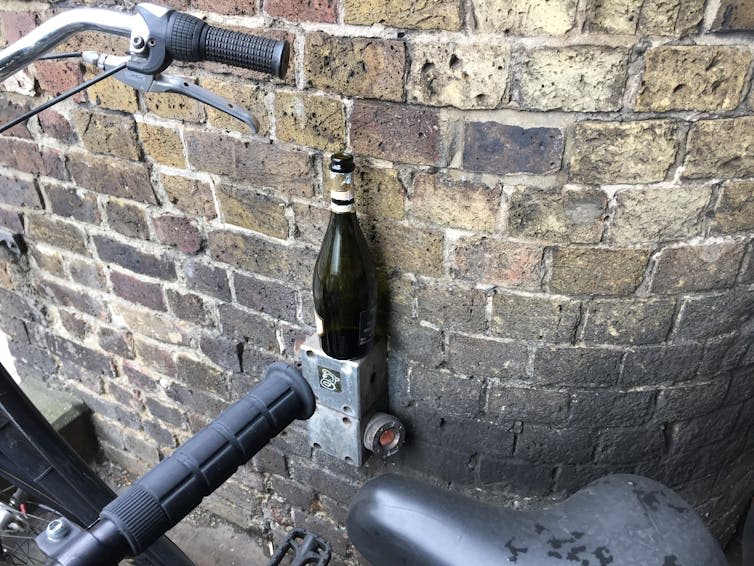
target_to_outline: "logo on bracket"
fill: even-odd
[[[319,380],[319,385],[324,389],[335,392],[342,392],[342,382],[340,373],[334,370],[320,366],[318,366]]]

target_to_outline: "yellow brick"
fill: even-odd
[[[186,166],[183,147],[179,133],[173,129],[144,123],[140,123],[138,127],[139,137],[141,140],[144,151],[148,155],[156,162],[175,167],[182,168]]]

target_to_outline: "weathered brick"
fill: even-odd
[[[275,282],[265,281],[238,274],[234,274],[234,286],[238,303],[242,305],[277,318],[292,321],[296,320],[297,303],[295,290]]]
[[[307,152],[287,150],[262,140],[242,140],[203,131],[185,131],[185,138],[189,161],[194,168],[211,173],[228,176],[255,187],[283,188],[287,193],[299,196],[312,196],[314,187],[314,170],[311,155]]]
[[[169,385],[166,390],[167,396],[177,404],[188,409],[189,418],[192,422],[195,416],[211,419],[215,418],[220,412],[227,408],[227,403],[217,395],[197,389],[187,387],[179,383],[175,382]]]
[[[135,355],[133,341],[133,336],[130,330],[122,328],[100,327],[98,330],[98,343],[101,348],[106,351],[128,359],[133,359]],[[154,384],[147,382],[146,378],[142,379],[135,383],[133,372],[131,372],[131,376],[130,383],[136,385],[141,389],[143,385],[150,389],[154,389]]]
[[[444,235],[442,231],[421,228],[385,221],[373,223],[367,233],[371,242],[370,248],[374,256],[377,264],[383,266],[389,271],[393,269],[399,269],[418,274],[437,277],[443,274],[443,247]]]
[[[651,287],[651,291],[664,294],[725,288],[734,285],[745,250],[744,244],[740,242],[731,243],[715,243],[664,249],[659,256]]]
[[[719,451],[725,443],[721,442],[734,430],[741,405],[730,407],[725,407],[701,416],[674,424],[672,433],[671,454],[689,454],[698,453],[699,449],[705,446],[712,446]]]
[[[480,410],[484,392],[484,381],[477,378],[463,378],[446,371],[422,368],[421,366],[413,366],[409,376],[409,389],[412,397],[420,408],[462,417],[466,417],[477,414]]]
[[[494,230],[501,201],[502,189],[499,185],[494,187],[481,183],[432,174],[422,173],[416,176],[410,202],[413,216],[438,224],[473,230],[490,232]]]
[[[745,117],[713,120],[701,120],[692,124],[687,141],[687,152],[684,162],[683,176],[687,178],[720,177],[724,178],[745,177],[754,175],[754,155],[750,150],[754,142],[754,116],[744,116]],[[719,141],[725,139],[725,144]]]
[[[428,321],[446,330],[456,330],[480,333],[486,329],[485,315],[487,298],[485,291],[477,289],[466,289],[453,284],[441,282],[435,283],[424,282],[416,285],[416,294],[418,305],[418,315],[420,319]]]
[[[520,379],[524,377],[528,355],[526,347],[523,343],[511,341],[503,341],[474,337],[451,333],[449,343],[449,365],[456,373],[478,377],[494,377]]]
[[[508,459],[501,459],[485,455],[480,458],[478,468],[479,484],[493,490],[504,493],[519,494],[523,497],[542,497],[551,492],[555,474],[555,468],[550,464],[535,464]]]
[[[542,247],[484,237],[471,236],[460,238],[456,244],[451,272],[455,277],[491,284],[497,284],[503,287],[535,289],[539,287],[540,276],[540,268],[543,252]]]
[[[100,222],[100,214],[97,203],[96,195],[88,192],[66,187],[51,183],[42,182],[40,185],[44,190],[51,209],[57,216],[68,217],[84,222],[96,224]]]
[[[103,236],[94,236],[93,240],[100,258],[103,262],[117,264],[133,272],[152,277],[170,280],[175,280],[176,272],[174,262],[164,256],[157,256],[146,253],[137,248],[119,241]]]
[[[644,1],[641,17],[639,21],[639,30],[643,33],[650,35],[660,35],[681,36],[694,33],[703,19],[705,4],[704,0],[672,0],[668,2],[663,0]]]
[[[351,115],[351,142],[355,152],[390,160],[422,165],[443,165],[446,161],[440,123],[439,110],[432,108],[355,100]],[[405,124],[412,124],[409,129]]]
[[[521,65],[520,92],[520,105],[525,108],[545,110],[560,109],[570,111],[583,111],[590,112],[619,110],[627,73],[628,53],[625,49],[613,47],[589,46],[582,45],[554,48],[541,48],[528,51],[525,62]]]
[[[247,16],[252,16],[256,14],[256,9],[255,4],[250,3],[245,0],[190,0],[190,5],[193,9],[202,11],[228,15]]]
[[[179,354],[176,359],[177,367],[177,376],[180,381],[191,388],[196,388],[222,396],[226,395],[227,383],[224,374],[211,366],[204,363],[192,357],[183,354]]]
[[[183,293],[170,289],[166,293],[171,312],[177,317],[206,327],[210,325],[210,316],[204,300],[198,295],[191,293]]]
[[[580,317],[580,305],[578,301],[573,301],[563,297],[539,294],[535,295],[525,295],[498,290],[492,297],[492,316],[490,324],[490,330],[501,337],[522,340],[543,340],[551,342],[570,342]]]
[[[132,117],[91,111],[87,109],[77,111],[74,116],[74,120],[79,136],[87,150],[93,153],[100,153],[123,159],[138,160],[140,156],[140,152],[137,143],[135,128],[135,123]]]
[[[227,272],[223,269],[210,266],[194,261],[187,261],[184,266],[184,274],[188,288],[204,293],[227,302],[231,300],[231,295]]]
[[[586,29],[591,32],[603,32],[617,34],[635,34],[642,8],[643,0],[589,0],[586,7]]]
[[[204,105],[198,101],[175,93],[145,93],[143,96],[148,111],[153,113],[163,118],[180,120],[186,122],[194,122],[199,123],[205,121],[205,114]]]
[[[23,101],[23,103],[18,103],[3,96],[0,100],[0,123],[5,124],[31,109],[31,103],[27,101]],[[27,139],[31,139],[32,135],[28,129],[28,124],[21,123],[6,131],[1,135]]]
[[[497,420],[509,423],[513,420],[520,420],[526,423],[554,424],[563,422],[568,418],[569,397],[568,393],[560,391],[542,388],[534,389],[510,386],[493,382],[489,387],[488,400],[488,416]]]
[[[268,93],[258,84],[252,83],[235,76],[225,76],[221,78],[214,76],[207,76],[200,79],[201,86],[212,92],[229,100],[236,106],[244,109],[252,115],[259,123],[258,135],[269,136],[270,130],[270,114],[265,104],[265,98]],[[208,106],[206,109],[209,123],[216,127],[231,131],[248,131],[248,127],[238,119]]]
[[[221,185],[216,188],[216,193],[225,222],[281,239],[287,239],[289,230],[288,221],[285,215],[285,202],[258,192],[240,187]]]
[[[62,278],[66,277],[63,261],[61,254],[57,252],[51,252],[37,248],[34,248],[30,250],[31,257],[33,257],[39,269],[47,272],[57,277]]]
[[[612,242],[620,245],[647,242],[655,242],[690,238],[699,234],[711,193],[711,187],[680,186],[669,188],[641,188],[617,191],[615,198],[616,205],[612,223],[607,238]]]
[[[728,181],[722,187],[720,200],[715,213],[713,230],[717,232],[731,233],[754,230],[754,183],[747,181]]]
[[[647,422],[651,415],[655,394],[650,391],[620,391],[592,389],[572,392],[570,404],[571,413],[569,422],[580,427],[600,427],[637,426]]]
[[[738,329],[742,323],[746,321],[754,310],[754,294],[745,290],[731,291],[725,294],[700,297],[687,297],[684,301],[679,319],[674,329],[673,337],[680,339],[693,339],[706,338],[728,333]]]
[[[13,232],[19,234],[24,234],[25,230],[23,224],[23,216],[19,213],[15,211],[2,208],[0,208],[0,225]],[[3,286],[9,286],[7,284]],[[2,183],[1,179],[0,183]]]
[[[305,248],[278,244],[255,236],[226,231],[216,231],[209,234],[208,250],[211,257],[215,260],[229,264],[246,271],[281,280],[293,281],[303,286],[308,286],[311,282],[311,276],[316,258],[316,251]]]
[[[86,245],[86,236],[80,228],[73,224],[61,221],[48,216],[38,215],[27,215],[28,229],[28,235],[33,239],[47,244],[59,248],[84,255],[89,255]]]
[[[295,202],[291,204],[294,214],[294,236],[297,240],[312,244],[319,246],[322,242],[327,228],[330,216],[330,210],[309,204],[303,203]]]
[[[217,215],[211,189],[209,185],[203,182],[183,177],[168,175],[161,175],[160,178],[163,187],[171,204],[183,212],[210,220],[215,219]]]
[[[149,235],[149,230],[146,212],[144,208],[128,201],[122,200],[109,199],[106,205],[106,210],[109,227],[117,232],[130,237],[144,239],[148,239]]]
[[[95,104],[105,109],[120,111],[130,114],[133,114],[139,111],[138,104],[137,91],[132,87],[116,80],[108,80],[94,84],[87,89],[90,100]],[[99,71],[88,70],[85,78],[90,79],[99,73]],[[92,50],[91,44],[88,48]]]
[[[41,128],[45,135],[50,136],[64,143],[73,144],[78,141],[78,137],[70,122],[61,114],[53,110],[49,109],[40,113],[38,117]]]
[[[228,304],[221,304],[218,308],[218,314],[223,336],[227,338],[239,338],[260,348],[270,351],[275,351],[279,350],[274,324],[260,315],[247,311]]]
[[[587,463],[591,461],[596,442],[596,436],[592,430],[587,428],[558,428],[544,425],[524,424],[521,433],[517,434],[514,455],[530,462],[561,463]]]
[[[506,44],[486,41],[467,43],[459,43],[446,41],[414,42],[410,44],[409,55],[410,65],[406,87],[408,102],[438,106],[453,106],[464,109],[495,108],[508,101],[508,91],[510,48]]]
[[[390,218],[398,220],[403,219],[405,212],[405,205],[406,191],[396,169],[390,169],[372,166],[365,163],[360,163],[354,172],[353,177],[356,194],[356,212],[375,218],[381,217]],[[331,184],[335,181],[330,175],[324,175],[324,184],[328,195],[332,189]],[[321,236],[316,239],[315,243],[320,244]]]
[[[551,292],[569,294],[626,295],[633,293],[643,279],[649,257],[649,251],[641,249],[577,248],[559,248],[554,251],[552,263],[552,274],[549,284]]]
[[[176,374],[176,365],[173,356],[173,350],[167,346],[157,345],[147,341],[137,336],[134,336],[134,347],[137,357],[137,361],[148,370],[152,370],[161,374],[174,377]]]
[[[91,375],[98,376],[102,375],[112,377],[114,374],[109,356],[100,352],[91,349],[56,335],[50,333],[47,340],[47,345],[50,351],[59,358],[61,362],[67,365],[70,369],[77,368],[81,371],[84,370]]]
[[[497,0],[473,0],[472,4],[476,21],[479,31],[486,33],[490,32],[517,35],[562,35],[569,31],[575,24],[577,3],[573,0],[515,0],[511,1]]]
[[[586,322],[583,333],[583,340],[606,344],[632,344],[639,345],[664,342],[670,330],[675,311],[675,300],[662,299],[600,300],[588,303],[586,313]]]
[[[632,464],[641,461],[650,461],[661,457],[666,450],[664,429],[660,426],[653,426],[648,428],[622,429],[608,429],[599,432],[598,446],[595,452],[595,462],[602,463]]]
[[[117,303],[111,307],[122,318],[125,323],[133,332],[138,333],[158,341],[176,345],[188,345],[190,336],[189,329],[185,324],[178,321],[174,321],[158,313],[146,310],[139,307],[133,307],[123,303]],[[163,360],[164,356],[170,356],[171,353],[157,350],[159,364],[168,363]],[[141,353],[146,349],[140,346],[139,342],[135,342],[137,354],[146,362],[145,356]]]
[[[135,303],[140,304],[156,311],[165,311],[167,310],[161,286],[159,283],[146,282],[134,276],[118,271],[113,270],[110,274],[110,278],[113,288],[113,292],[118,296]]]
[[[39,285],[40,293],[44,296],[46,296],[59,306],[70,307],[90,316],[104,320],[107,315],[107,310],[104,304],[97,298],[93,297],[90,293],[50,280],[40,280]]]
[[[241,353],[243,349],[244,343],[238,340],[232,340],[223,336],[215,336],[207,333],[203,333],[200,340],[200,350],[215,364],[225,369],[237,372],[241,372]]]
[[[304,70],[308,86],[349,96],[400,101],[403,95],[403,79],[406,63],[405,46],[403,42],[368,38],[346,38],[328,35],[320,32],[307,34],[304,58]]]
[[[630,183],[663,181],[674,163],[676,152],[676,138],[677,126],[672,122],[664,120],[650,120],[644,121],[619,123],[613,122],[581,122],[576,125],[573,153],[570,162],[570,174],[573,179],[589,183]]]
[[[718,6],[714,21],[711,29],[714,31],[749,31],[754,29],[754,14],[750,0],[722,0]]]
[[[0,136],[0,153],[3,164],[11,168],[31,174],[48,176],[63,180],[69,180],[68,172],[63,154],[54,149],[46,148],[40,149],[36,143],[23,140]]]
[[[286,19],[292,21],[307,21],[314,22],[335,23],[337,16],[337,2],[334,0],[318,0],[314,2],[301,3],[290,0],[264,0],[264,9],[269,15]]]
[[[153,218],[155,234],[158,241],[163,244],[176,248],[182,252],[188,254],[196,254],[201,250],[203,241],[201,233],[195,221],[186,217],[168,214],[164,214]]]
[[[93,326],[91,322],[86,320],[75,311],[63,310],[58,309],[58,313],[62,326],[69,335],[80,341],[86,341],[93,332]]]
[[[390,331],[390,356],[400,356],[416,362],[428,368],[440,368],[444,362],[444,342],[442,332],[419,324],[408,324],[404,323]]]
[[[730,111],[739,105],[744,94],[744,85],[751,62],[751,55],[748,49],[719,46],[663,46],[650,50],[644,56],[645,68],[642,77],[642,86],[639,92],[635,107],[638,111],[661,112],[673,110]]]
[[[39,14],[35,12],[19,11],[4,11],[0,16],[0,30],[2,36],[8,43],[12,43],[20,39],[30,32],[39,25],[40,21]]]
[[[560,170],[564,146],[563,132],[557,128],[539,127],[526,128],[494,122],[467,122],[464,127],[463,167],[467,170],[498,174],[521,173],[553,173]]]
[[[71,279],[80,284],[95,289],[105,290],[106,284],[105,276],[101,265],[97,264],[88,258],[84,259],[68,256],[68,267]]]
[[[35,181],[23,179],[15,176],[4,175],[0,175],[0,201],[5,205],[27,208],[38,209],[43,208],[42,201]]]
[[[275,102],[276,132],[278,139],[295,143],[302,145],[331,151],[335,151],[344,147],[346,136],[345,108],[342,102],[338,99],[325,96],[294,92],[287,92],[281,91],[276,93]]]
[[[534,359],[532,381],[539,385],[559,385],[584,387],[589,386],[605,387],[614,385],[618,382],[622,352],[615,350],[580,346],[576,347],[567,346],[559,347],[546,346],[537,348],[534,355]]]
[[[686,384],[675,387],[663,389],[658,395],[654,418],[660,422],[672,422],[691,418],[708,413],[718,408],[723,403],[729,384],[729,379],[719,379],[711,382],[699,384]]]
[[[55,96],[75,87],[83,82],[83,75],[82,66],[78,61],[38,61],[34,64],[35,72],[35,76],[41,88],[49,94]],[[73,100],[80,102],[86,100],[86,91],[73,96]]]
[[[508,230],[512,236],[526,239],[581,243],[595,243],[600,241],[604,228],[607,203],[607,195],[600,190],[586,187],[566,186],[559,191],[552,192],[534,188],[518,187],[510,194],[508,206]]]
[[[360,2],[356,0],[345,0],[345,23],[364,25],[381,24],[392,27],[429,30],[430,29],[459,30],[462,24],[461,11],[461,3],[457,0],[441,0],[433,2],[411,2],[404,0],[390,0],[383,2]]]
[[[158,163],[178,168],[184,168],[186,164],[185,161],[183,145],[179,133],[175,129],[144,123],[138,123],[138,136],[145,154],[153,160]]]
[[[95,156],[84,153],[69,154],[69,167],[74,180],[79,186],[113,196],[130,199],[149,204],[157,204],[151,183],[149,169],[142,163],[124,161],[102,156]]]

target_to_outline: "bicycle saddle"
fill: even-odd
[[[348,534],[354,545],[373,565],[498,566],[505,564],[548,566],[725,566],[727,562],[720,548],[693,509],[675,492],[655,481],[635,475],[611,475],[595,481],[563,501],[541,510],[514,510],[491,506],[411,480],[388,474],[372,480],[363,486],[352,501],[347,520]]]

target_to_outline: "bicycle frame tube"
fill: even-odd
[[[58,14],[0,52],[0,82],[31,63],[37,58],[53,48],[74,34],[83,31],[97,31],[125,37],[130,36],[136,16],[105,9],[89,8],[81,8]]]

